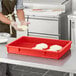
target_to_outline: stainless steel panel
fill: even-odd
[[[58,25],[58,21],[53,20],[49,20],[39,19],[29,19],[30,24],[29,25],[29,32],[34,32],[41,33],[50,34],[54,34],[58,35],[59,34]]]
[[[58,21],[59,19],[59,15],[55,16],[56,15],[52,16],[53,15],[49,16],[45,16],[47,15],[43,16],[31,15],[29,15],[29,19],[34,19],[47,20],[51,20]]]
[[[62,4],[68,1],[69,0],[28,0],[30,2],[35,3],[45,3],[58,4]],[[27,0],[25,1],[26,3]]]
[[[72,7],[73,11],[76,11],[76,0],[72,0]]]
[[[29,33],[29,36],[36,37],[46,38],[53,39],[59,39],[59,36],[50,35],[46,35],[40,34]]]
[[[28,3],[26,2],[30,2],[30,0],[23,0],[23,2]]]
[[[68,33],[71,40],[74,45],[76,44],[76,16],[74,15],[69,15],[68,18],[68,25],[70,29],[69,29]]]
[[[72,43],[76,44],[76,23],[74,22],[72,22],[71,25],[71,37]]]

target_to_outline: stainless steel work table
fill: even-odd
[[[68,72],[70,73],[70,76],[73,76],[73,73],[76,73],[76,47],[74,46],[72,46],[71,50],[66,54],[68,55],[65,55],[62,59],[58,60],[43,58],[38,57],[26,56],[13,54],[9,54],[8,55],[7,50],[6,46],[5,48],[6,44],[0,44],[0,62],[5,63],[15,64],[25,66],[27,66],[39,68],[51,70],[55,70],[59,71]],[[12,41],[13,41],[11,38],[9,42]]]

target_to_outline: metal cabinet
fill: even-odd
[[[56,37],[56,40],[58,38],[59,34],[59,28],[58,19],[53,18],[47,19],[49,18],[44,18],[32,17],[34,18],[30,18],[28,19],[30,23],[28,27],[28,33],[31,33],[28,35],[32,35],[31,34],[35,36],[39,36],[38,35],[40,36],[40,34],[43,38],[44,34],[47,38],[47,36],[51,37],[50,36],[54,38]]]
[[[76,21],[71,21],[71,37],[72,43],[76,44]]]
[[[69,31],[68,34],[69,32],[69,38],[72,42],[72,46],[73,44],[76,45],[76,16],[72,14],[70,15],[68,15],[68,23],[69,29],[68,27]]]

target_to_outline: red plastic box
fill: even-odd
[[[8,53],[12,53],[16,54],[27,55],[41,57],[49,58],[58,59],[62,57],[67,51],[70,51],[68,50],[72,47],[71,46],[72,41],[64,40],[51,39],[43,38],[32,37],[22,36],[22,37],[12,42],[7,45],[7,49]],[[47,47],[49,48],[43,50],[35,49],[31,49],[37,45],[35,44],[39,44],[40,43],[45,43],[49,46]],[[48,51],[46,50],[50,48],[49,47],[52,45],[59,45],[63,47],[61,50],[56,52],[52,51]]]

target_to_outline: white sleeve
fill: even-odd
[[[1,1],[3,0],[0,0],[0,12],[2,12],[2,8]]]
[[[17,0],[16,10],[17,9],[23,9],[24,8],[23,4],[23,0]]]

